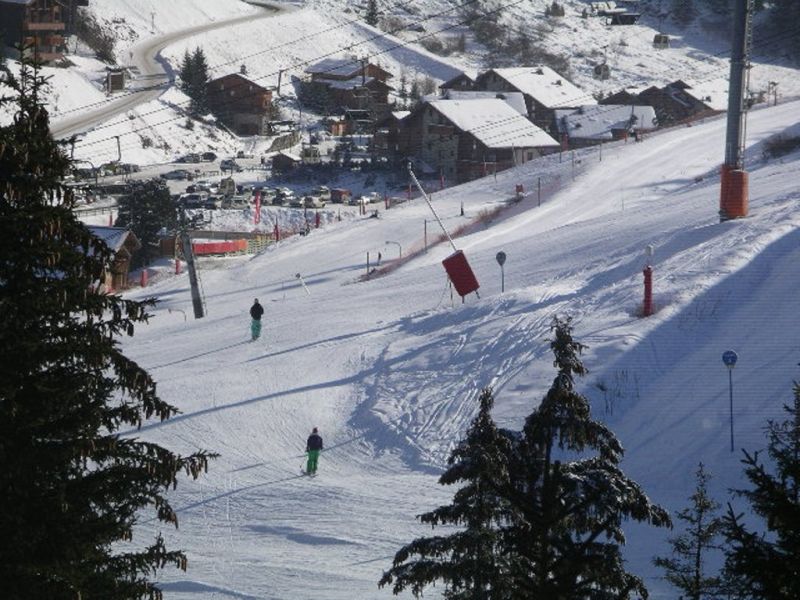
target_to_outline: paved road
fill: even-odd
[[[168,74],[165,61],[160,55],[161,50],[179,40],[215,29],[222,28],[259,19],[273,17],[282,9],[279,5],[257,2],[258,6],[267,10],[262,14],[252,14],[172,32],[144,40],[131,48],[130,64],[139,70],[139,75],[125,95],[91,111],[56,121],[51,124],[51,132],[55,138],[62,139],[91,128],[133,108],[138,105],[157,98],[169,87]]]

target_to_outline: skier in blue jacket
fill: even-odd
[[[308,455],[308,459],[306,469],[306,474],[311,475],[316,474],[319,454],[323,449],[323,441],[321,437],[318,433],[318,428],[314,427],[307,441],[306,451]]]

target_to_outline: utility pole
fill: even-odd
[[[725,150],[725,161],[721,169],[720,210],[720,221],[744,217],[748,215],[748,175],[744,168],[744,145],[746,118],[745,104],[746,100],[751,34],[751,18],[753,11],[753,0],[735,0],[734,13],[734,27],[731,59],[729,93]]]
[[[180,232],[181,241],[187,265],[190,280],[191,294],[195,319],[204,318],[204,312],[203,305],[199,290],[199,284],[196,269],[191,241],[188,231],[183,227]],[[186,219],[182,213],[182,222]]]

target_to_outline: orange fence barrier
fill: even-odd
[[[247,240],[241,239],[239,240],[218,241],[210,242],[199,242],[193,241],[192,244],[193,251],[195,255],[224,254],[241,252],[245,252],[248,247]]]

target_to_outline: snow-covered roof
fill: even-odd
[[[399,121],[411,114],[411,111],[407,110],[403,110],[399,111],[392,111],[391,113],[392,117]]]
[[[282,156],[283,156],[295,162],[300,162],[302,161],[301,157],[293,153],[288,152],[284,151],[281,151],[276,154]]]
[[[89,226],[88,228],[95,237],[103,240],[112,251],[117,252],[124,246],[126,241],[132,232],[126,228],[102,226]]]
[[[446,89],[440,98],[454,100],[485,99],[497,98],[505,101],[513,108],[522,115],[527,116],[527,108],[525,102],[524,95],[520,92],[501,92],[487,91]]]
[[[567,133],[569,137],[591,139],[612,139],[612,130],[627,129],[651,129],[656,127],[655,123],[656,115],[652,106],[606,105],[589,105],[574,109],[558,109],[555,113],[559,133]]]
[[[356,89],[367,85],[376,80],[371,77],[362,78],[359,74],[358,76],[345,80],[326,80],[325,82],[330,88],[343,89]]]
[[[327,58],[307,67],[304,72],[310,74],[323,74],[341,76],[352,75],[360,70],[360,63],[357,59],[351,58]]]
[[[429,105],[441,114],[462,131],[468,132],[489,148],[530,147],[558,146],[558,142],[501,99],[485,99],[453,100],[442,99],[430,102]]]
[[[591,94],[582,90],[548,67],[542,65],[531,67],[501,68],[490,70],[519,91],[530,96],[548,108],[566,108],[597,103]]]
[[[719,78],[711,81],[687,82],[689,86],[683,92],[702,102],[713,110],[720,111],[726,111],[728,107],[728,98],[729,84],[727,80],[723,78]]]

